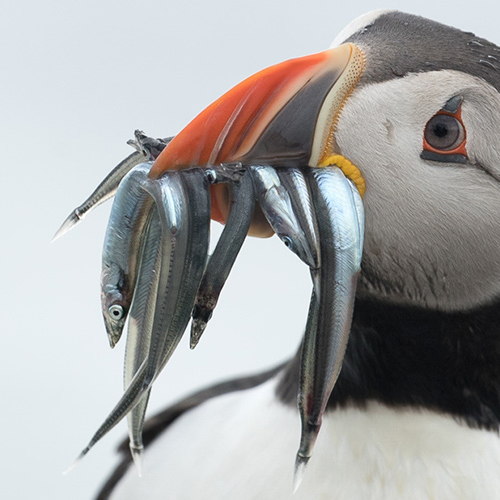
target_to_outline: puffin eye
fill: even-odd
[[[461,118],[461,101],[451,103],[452,99],[445,106],[445,107],[430,119],[425,126],[421,158],[434,161],[450,163],[460,163],[464,164],[468,161],[466,146],[466,131]],[[452,104],[455,106],[454,110]]]
[[[122,306],[115,304],[108,308],[108,311],[111,317],[115,320],[119,320],[123,318],[124,311]]]
[[[464,141],[465,137],[465,131],[461,122],[454,116],[446,114],[437,114],[428,122],[425,129],[424,138],[428,145],[437,150],[444,151],[448,151],[453,150],[460,146]]]

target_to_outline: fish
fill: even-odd
[[[132,410],[148,391],[177,346],[189,321],[194,300],[206,262],[209,240],[210,202],[207,177],[201,168],[182,171],[172,171],[155,180],[148,179],[143,186],[155,203],[161,225],[161,264],[158,270],[158,285],[155,304],[153,310],[153,325],[148,353],[119,401],[80,454],[77,460],[81,458],[126,415]]]
[[[210,233],[210,218],[211,206],[208,186],[209,180],[204,169],[192,168],[181,172],[181,177],[185,183],[188,201],[190,205],[190,221],[191,231],[197,238],[191,237],[184,268],[185,285],[189,282],[190,286],[184,286],[179,294],[172,321],[173,341],[166,342],[163,350],[161,370],[170,358],[178,342],[177,338],[187,327],[195,301],[207,264]]]
[[[303,169],[292,167],[277,167],[276,171],[281,182],[284,188],[289,194],[293,211],[303,232],[305,240],[307,241],[307,247],[310,251],[312,262],[311,269],[318,269],[320,266],[320,257],[319,242],[317,224],[312,205],[311,196]]]
[[[360,251],[362,253],[364,242],[364,225],[365,221],[364,212],[364,207],[362,197],[355,183],[348,178],[348,183],[352,193],[355,206],[358,218],[359,239],[361,247]],[[359,257],[362,258],[362,255]]]
[[[320,246],[321,266],[319,270],[319,290],[313,288],[301,359],[298,403],[302,426],[300,443],[296,458],[294,480],[294,491],[298,488],[321,426],[322,417],[332,390],[340,372],[349,336],[357,281],[360,269],[362,255],[364,219],[363,206],[356,201],[350,182],[338,167],[308,168],[306,174],[318,227]]]
[[[146,358],[149,350],[153,325],[154,311],[158,289],[158,275],[156,271],[161,264],[161,255],[159,242],[161,238],[161,229],[159,217],[156,208],[153,208],[146,234],[141,258],[141,262],[129,316],[127,339],[125,355],[124,378],[124,390],[128,388],[134,376]],[[142,436],[142,430],[150,392],[149,390],[127,416],[131,454],[140,476],[142,475],[142,453],[143,449]]]
[[[86,217],[87,214],[109,199],[115,196],[116,192],[121,181],[128,173],[132,169],[137,165],[146,161],[155,160],[174,137],[170,137],[163,139],[153,139],[145,135],[142,131],[136,130],[135,135],[136,139],[127,141],[128,144],[134,147],[137,151],[129,155],[116,166],[104,179],[84,202],[73,210],[65,220],[52,238],[52,243],[68,232]]]
[[[252,178],[247,170],[238,181],[231,182],[230,199],[230,208],[224,228],[213,253],[210,257],[197,293],[192,314],[192,322],[190,338],[190,348],[194,349],[198,343],[212,315],[218,301],[219,296],[226,281],[248,232],[253,216],[255,205],[255,196]]]
[[[142,183],[147,180],[152,162],[138,164],[124,177],[117,191],[109,219],[104,242],[102,257],[101,286],[101,302],[103,316],[110,346],[113,348],[120,339],[132,300],[145,230],[151,210],[152,203],[142,187]]]
[[[275,169],[269,166],[251,166],[249,169],[251,173],[254,184],[257,201],[270,226],[285,245],[310,267],[314,268],[316,265],[312,250],[307,240],[294,212],[289,194],[283,186]]]
[[[52,240],[54,242],[69,231],[85,218],[87,214],[98,206],[114,196],[122,179],[131,169],[145,161],[146,157],[142,152],[136,151],[128,156],[115,167],[105,178],[85,201],[71,212],[56,232]]]
[[[169,360],[180,340],[189,320],[191,310],[205,264],[209,241],[209,225],[210,201],[208,195],[208,183],[206,183],[206,174],[200,169],[191,169],[180,173],[181,180],[185,185],[187,200],[190,207],[190,230],[194,232],[196,237],[189,240],[184,263],[184,271],[182,275],[182,283],[187,284],[191,283],[191,286],[180,287],[174,312],[166,313],[171,319],[171,325],[163,348],[160,365],[155,372],[153,381]],[[149,388],[147,393],[131,411],[128,415],[131,454],[141,476],[142,435],[142,429],[146,409],[151,389]],[[141,332],[140,336],[149,335],[147,344],[149,348],[153,325],[150,321]],[[149,283],[148,277],[154,268],[150,266],[140,271],[146,273],[143,286],[147,288]],[[150,308],[155,299],[148,292],[145,306]],[[153,245],[156,234],[147,234]],[[147,246],[145,245],[142,260],[147,259]],[[139,367],[144,356],[136,361],[135,366]],[[138,282],[137,288],[143,285]],[[164,293],[161,289],[157,293]],[[170,290],[166,292],[176,294]],[[151,223],[156,221],[152,219]]]

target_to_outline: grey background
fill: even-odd
[[[124,422],[108,436],[69,475],[61,476],[121,395],[123,340],[113,352],[109,349],[101,317],[99,299],[100,252],[110,204],[100,208],[60,241],[50,245],[50,238],[71,209],[83,201],[110,169],[132,151],[125,143],[137,127],[154,136],[173,135],[208,104],[245,77],[273,63],[325,49],[348,21],[373,8],[399,8],[477,33],[499,44],[497,1],[415,1],[358,2],[257,0],[244,2],[214,1],[110,1],[3,1],[0,24],[0,154],[2,166],[1,198],[0,319],[1,412],[0,497],[7,499],[89,499],[115,462],[114,448],[125,432]],[[155,386],[149,409],[158,410],[193,389],[232,375],[249,373],[280,362],[295,352],[306,319],[310,287],[307,270],[276,240],[248,239],[233,271],[210,326],[197,349],[190,353],[186,337]],[[213,235],[220,234],[220,226],[214,225]]]

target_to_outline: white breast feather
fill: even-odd
[[[299,491],[292,497],[292,480],[294,459],[300,435],[300,423],[297,411],[278,402],[274,394],[276,382],[271,381],[256,388],[215,398],[181,417],[146,450],[143,477],[138,479],[136,470],[131,467],[111,498],[115,500],[149,499],[202,500],[212,499],[267,500],[371,499],[375,500],[410,499],[500,499],[500,439],[496,433],[471,429],[446,416],[426,411],[394,410],[372,402],[363,410],[353,408],[331,412],[326,415],[312,458]]]

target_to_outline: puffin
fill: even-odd
[[[330,96],[334,115],[331,150],[356,166],[364,179],[365,241],[350,335],[340,375],[331,394],[314,452],[298,491],[292,492],[293,458],[297,448],[300,422],[296,404],[301,346],[291,361],[260,374],[229,381],[201,390],[152,417],[145,425],[143,475],[139,478],[125,443],[120,447],[121,461],[98,493],[97,500],[194,500],[219,499],[258,500],[381,499],[492,499],[500,497],[500,48],[487,40],[425,18],[396,11],[374,11],[354,20],[334,39],[332,57],[338,57],[336,93]],[[315,146],[310,134],[302,137],[294,131],[314,128],[312,123],[294,127],[292,114],[286,117],[290,137],[283,136],[283,148],[298,146],[313,155]],[[304,99],[304,107],[316,101]]]

